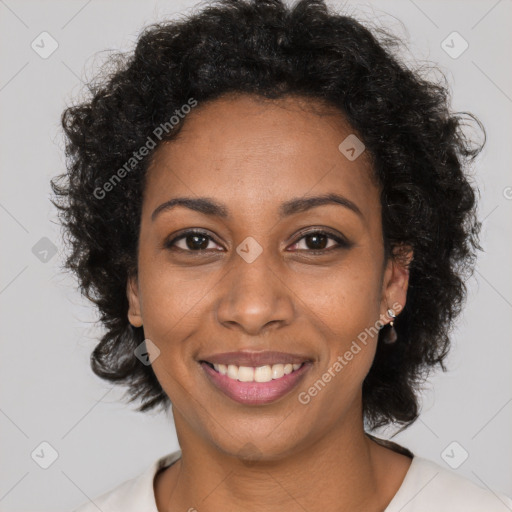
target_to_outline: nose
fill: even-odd
[[[270,328],[289,325],[292,321],[295,311],[293,299],[293,293],[287,286],[284,273],[276,268],[272,268],[263,251],[257,259],[249,263],[237,255],[232,267],[220,283],[216,312],[217,321],[228,328],[242,330],[245,334],[256,335]]]

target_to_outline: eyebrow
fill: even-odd
[[[306,211],[316,207],[333,204],[342,206],[350,210],[355,213],[363,219],[365,218],[358,206],[352,201],[341,195],[333,193],[323,195],[295,198],[282,203],[279,210],[279,216],[282,218],[298,213]],[[152,222],[161,213],[172,209],[179,206],[210,216],[217,216],[223,218],[229,218],[229,210],[225,205],[213,199],[206,197],[192,198],[194,197],[178,197],[165,202],[158,206],[153,212],[151,216]]]

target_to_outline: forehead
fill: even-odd
[[[328,193],[339,193],[356,203],[366,219],[380,213],[379,189],[372,178],[372,171],[369,156],[364,152],[352,162],[339,149],[339,144],[355,133],[339,112],[313,100],[289,97],[277,100],[265,100],[249,96],[237,96],[218,99],[198,106],[187,116],[177,139],[164,143],[157,149],[147,175],[144,205],[146,214],[165,201],[180,196],[207,196],[229,205],[229,212],[243,211],[250,203],[252,214],[257,211],[278,213],[279,205],[291,197],[318,195]]]

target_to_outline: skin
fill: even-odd
[[[172,403],[175,426],[182,453],[181,459],[157,475],[154,486],[158,510],[239,511],[382,511],[398,491],[412,460],[372,441],[364,434],[362,408],[362,383],[373,361],[378,336],[370,337],[365,347],[305,406],[298,401],[298,394],[308,390],[349,348],[358,335],[384,318],[388,307],[405,305],[409,274],[405,264],[384,257],[379,188],[371,177],[371,165],[366,153],[350,162],[337,147],[353,131],[341,114],[316,101],[290,97],[272,101],[245,95],[228,95],[196,107],[185,120],[178,138],[158,147],[148,171],[141,218],[137,276],[128,279],[129,321],[136,327],[143,325],[145,334],[161,351],[151,366]],[[224,395],[209,382],[197,361],[202,355],[245,349],[254,351],[275,350],[309,355],[314,363],[295,390],[275,402],[259,406],[239,404]],[[337,192],[357,204],[362,216],[341,205],[324,205],[280,219],[277,211],[282,202],[295,198]],[[152,221],[151,214],[162,203],[180,196],[209,197],[225,204],[231,214],[225,219],[178,207],[161,213]],[[339,244],[330,237],[319,242],[303,236],[303,227],[314,233],[320,227],[345,236],[352,246],[330,251]],[[235,249],[248,237],[253,237],[264,251],[250,264],[240,257]],[[193,238],[176,240],[174,250],[163,243],[186,228],[202,228],[212,237],[194,242]],[[323,255],[310,254],[317,247],[325,250]]]

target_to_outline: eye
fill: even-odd
[[[205,232],[194,230],[189,230],[174,238],[168,242],[165,243],[165,247],[171,249],[176,247],[178,249],[187,252],[199,252],[208,250],[209,251],[213,249],[208,249],[209,243],[213,241],[212,237]],[[177,242],[183,242],[181,247],[177,245]]]
[[[300,245],[300,241],[304,241],[305,248],[298,248],[298,250],[316,254],[321,254],[333,250],[341,248],[349,248],[352,244],[343,237],[323,230],[314,230],[302,235],[292,246]],[[179,250],[187,252],[193,252],[200,253],[204,251],[212,251],[221,252],[217,249],[209,248],[210,242],[215,243],[212,237],[205,232],[194,230],[189,230],[177,236],[165,243],[165,247],[169,249],[177,248]],[[328,240],[334,241],[335,243],[329,247]],[[181,247],[177,244],[179,242],[183,243]]]
[[[349,248],[352,244],[342,237],[323,230],[314,230],[303,235],[298,241],[294,243],[292,247],[300,244],[303,240],[305,248],[298,248],[298,250],[303,250],[315,254],[320,253],[318,254],[329,252],[329,251],[341,248]],[[328,244],[330,240],[336,242],[336,243],[330,246]]]

